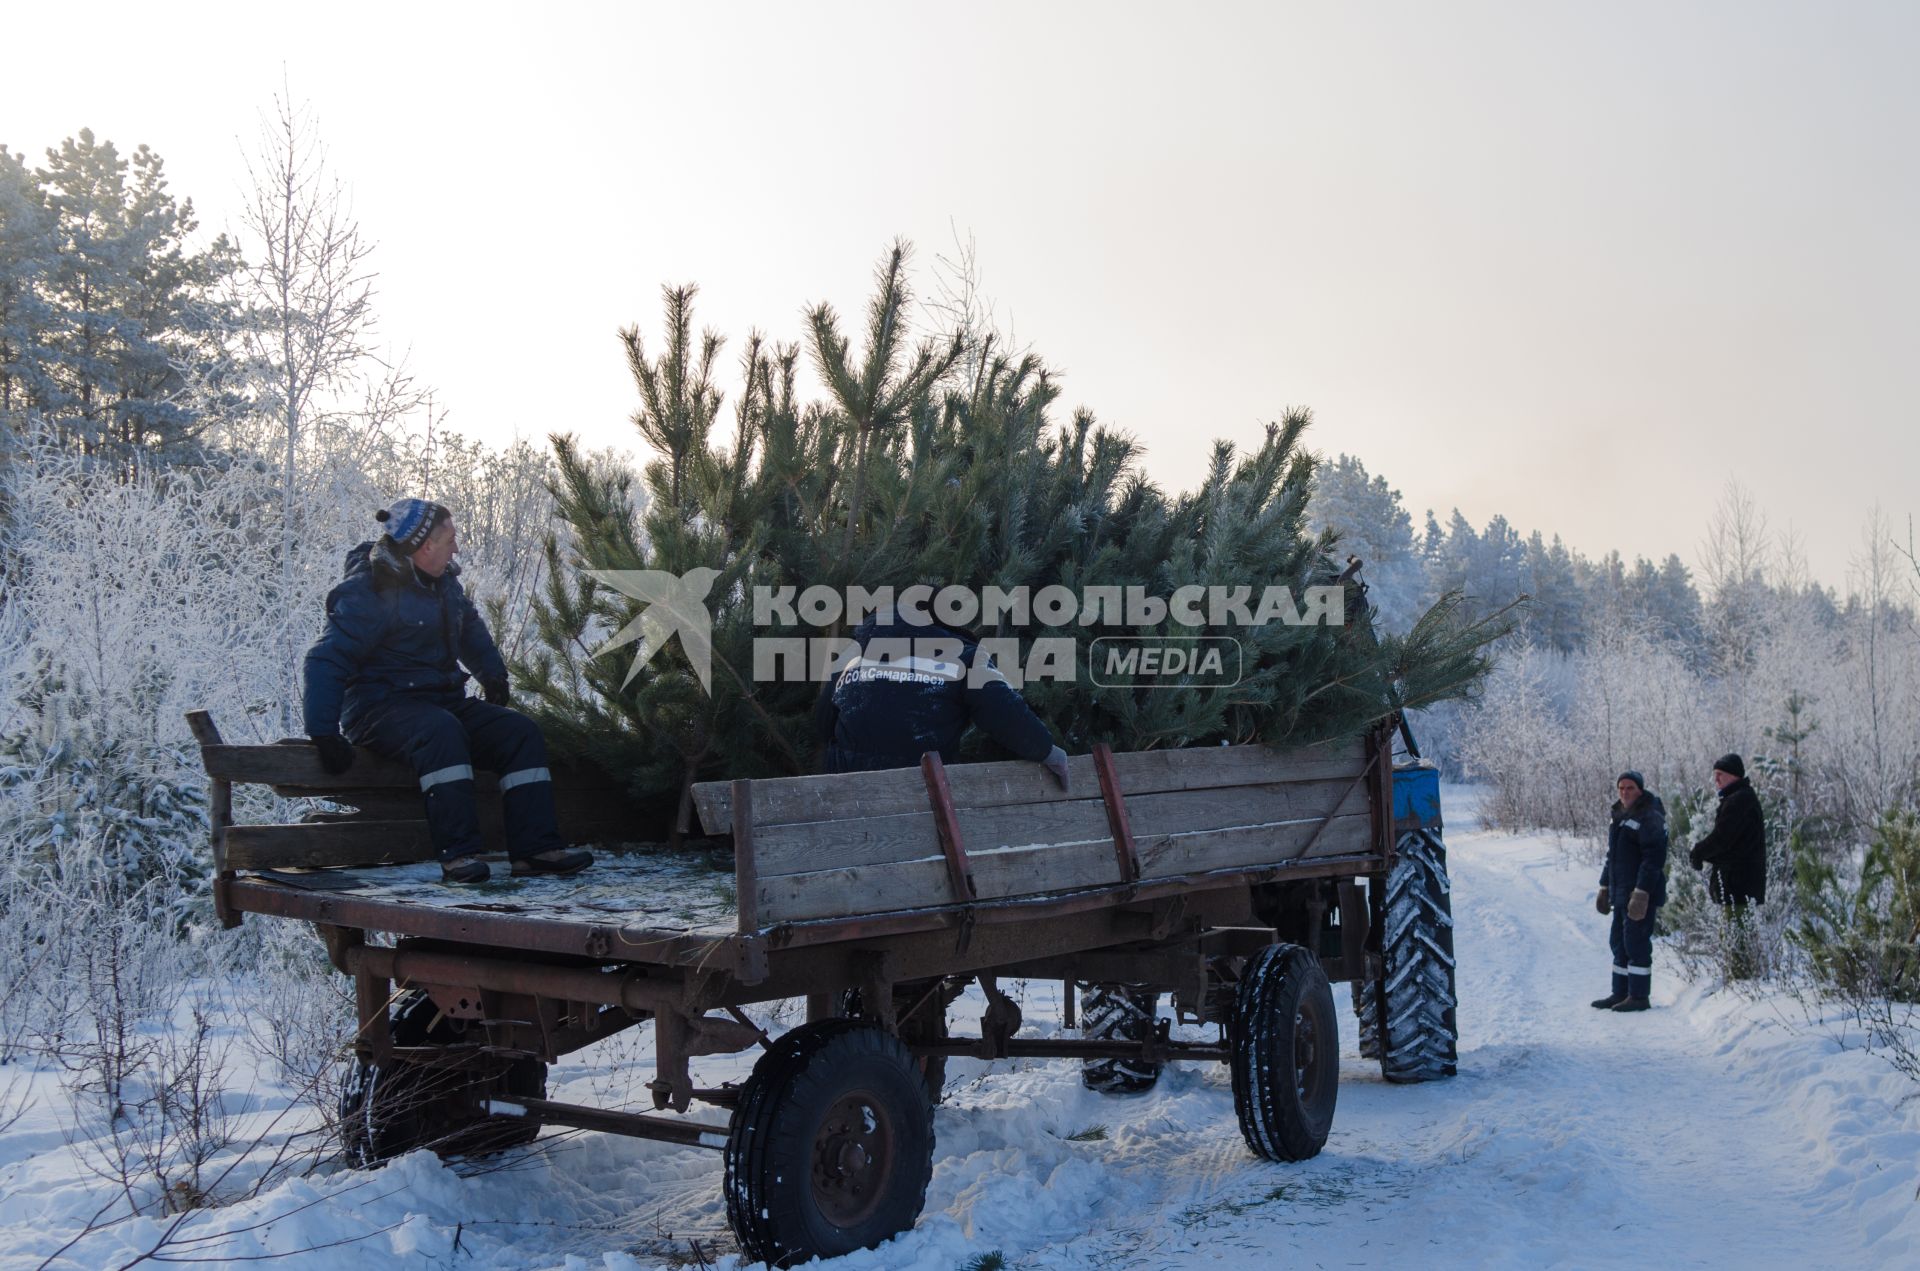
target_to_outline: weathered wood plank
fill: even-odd
[[[569,790],[557,784],[554,793],[556,817],[562,837],[583,842],[618,841],[621,835],[630,835],[635,818],[625,798],[598,791]],[[417,789],[334,792],[315,796],[346,806],[309,816],[307,820],[338,823],[417,820],[424,816],[424,799]],[[497,829],[501,816],[499,797],[492,778],[477,783],[477,798],[483,825],[492,822]]]
[[[223,739],[209,711],[204,710],[187,711],[185,717],[190,730],[196,741],[203,745],[220,745]]]
[[[1339,813],[1365,812],[1366,790],[1346,779],[1131,795],[1125,800],[1136,842],[1151,836],[1285,821],[1330,814],[1334,800],[1345,794]],[[924,810],[900,815],[825,822],[807,822],[757,829],[756,857],[763,876],[875,865],[941,854],[932,814]],[[1103,800],[1091,798],[1035,804],[964,809],[959,813],[960,833],[969,853],[1011,847],[1112,841],[1111,826]]]
[[[425,820],[415,821],[364,821],[328,824],[280,825],[236,825],[227,830],[227,866],[238,870],[392,864],[433,860],[434,852]],[[497,843],[489,843],[489,850],[501,850]]]
[[[1174,834],[1141,844],[1143,881],[1221,869],[1251,867],[1364,852],[1370,843],[1371,819],[1363,803],[1360,813],[1337,816],[1312,846],[1311,856],[1300,857],[1320,827],[1317,818],[1281,826],[1245,826],[1193,834]]]
[[[944,860],[937,854],[910,861],[839,868],[762,878],[756,891],[759,922],[770,926],[781,922],[857,916],[950,904],[950,887]],[[1318,817],[1294,822],[1140,838],[1142,882],[1219,869],[1283,864],[1295,858],[1320,827]],[[1119,884],[1118,869],[1109,838],[1075,844],[1018,847],[968,853],[982,901]],[[1364,852],[1371,832],[1370,817],[1364,812],[1337,817],[1315,844],[1315,857]]]
[[[226,829],[226,868],[240,870],[371,865],[432,860],[435,856],[426,820],[401,816],[391,819],[344,818],[280,825],[237,825]],[[562,838],[575,844],[609,844],[623,842],[630,822],[562,818],[557,822]],[[506,841],[497,803],[482,802],[479,819],[482,838],[489,852],[505,852]]]
[[[202,747],[202,756],[208,775],[238,783],[294,785],[320,792],[349,789],[418,788],[418,779],[406,765],[362,748],[356,748],[354,764],[345,772],[331,775],[321,767],[317,752],[309,745],[283,745],[263,746],[226,744]]]
[[[762,878],[758,890],[759,921],[764,925],[815,918],[850,916],[952,904],[952,887],[944,857],[936,855],[912,861]],[[1040,848],[1024,848],[968,854],[979,899],[987,900],[1116,883],[1117,868],[1109,841]]]
[[[209,776],[233,782],[272,785],[286,794],[325,797],[331,793],[350,790],[418,789],[418,779],[407,765],[358,746],[355,750],[355,762],[345,773],[329,774],[321,767],[317,753],[309,743],[295,741],[267,746],[221,744],[202,746],[203,763]],[[619,790],[618,783],[606,774],[554,762],[549,765],[557,788]]]
[[[1136,794],[1347,777],[1362,771],[1366,757],[1359,741],[1345,741],[1322,747],[1282,750],[1256,745],[1122,753],[1114,755],[1116,775],[1129,802]],[[754,782],[757,827],[913,813],[926,809],[926,791],[917,767],[883,771],[768,779]],[[1071,801],[1097,795],[1099,787],[1091,755],[1069,758],[1071,793],[1064,792],[1038,765],[1019,761],[954,765],[946,768],[956,805],[961,809]],[[694,785],[693,794],[704,827],[709,834],[727,833],[731,825],[730,782],[707,782]]]

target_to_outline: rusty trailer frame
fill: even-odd
[[[1145,983],[1171,993],[1182,1020],[1218,1020],[1217,967],[1283,940],[1312,947],[1331,980],[1381,980],[1377,942],[1385,888],[1360,884],[1385,876],[1403,825],[1394,816],[1391,719],[1365,737],[1365,763],[1352,785],[1365,785],[1371,818],[1365,851],[1144,879],[1113,753],[1097,746],[1092,759],[1111,832],[1118,882],[1052,894],[980,898],[946,774],[936,756],[928,756],[922,773],[952,891],[950,902],[903,911],[763,925],[758,913],[752,782],[732,785],[738,930],[722,935],[420,905],[291,886],[264,872],[242,872],[229,857],[235,782],[253,780],[305,793],[353,789],[346,781],[274,782],[249,774],[272,765],[239,762],[236,752],[299,749],[230,747],[204,711],[188,720],[208,765],[215,910],[230,927],[249,914],[313,923],[335,968],[354,980],[360,1019],[354,1046],[365,1060],[470,1069],[483,1077],[514,1057],[551,1061],[641,1022],[652,1022],[658,1075],[650,1086],[655,1109],[684,1113],[695,1101],[731,1109],[740,1091],[695,1086],[689,1061],[771,1044],[743,1008],[781,999],[806,998],[809,1020],[834,1015],[844,994],[857,989],[883,1028],[898,1028],[895,991],[977,981],[990,1002],[977,1037],[923,1037],[909,1045],[916,1056],[1103,1058],[1225,1060],[1226,1041],[1172,1040],[1164,1030],[1140,1042],[1018,1037],[1019,1011],[996,986],[999,978]],[[708,1148],[725,1147],[727,1127],[510,1095],[478,1078],[469,1097],[469,1115],[518,1118]],[[421,989],[463,1038],[458,1045],[396,1046],[388,1013],[399,991]],[[1304,857],[1335,817],[1331,810],[1298,856]]]

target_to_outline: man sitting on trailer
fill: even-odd
[[[816,726],[825,750],[827,771],[837,773],[917,766],[925,753],[937,751],[944,763],[957,761],[961,739],[972,724],[1017,757],[1042,764],[1065,791],[1069,779],[1066,753],[969,633],[939,624],[924,608],[910,607],[905,614],[891,607],[878,611],[854,630],[858,650],[826,681],[816,707]]]
[[[481,883],[489,879],[477,808],[473,765],[497,772],[512,874],[573,874],[593,863],[590,852],[569,848],[559,836],[544,740],[534,721],[508,708],[509,682],[506,666],[484,622],[459,582],[457,528],[447,507],[408,497],[375,514],[386,532],[348,552],[344,579],[327,595],[325,631],[305,657],[305,726],[325,770],[338,775],[353,765],[355,743],[409,763],[421,782],[431,836],[446,882]],[[482,687],[485,700],[465,695],[469,671]]]

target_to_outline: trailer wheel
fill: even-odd
[[[1231,1034],[1231,1078],[1235,1107],[1243,1137],[1252,1151],[1268,1160],[1299,1161],[1317,1155],[1327,1140],[1335,1110],[1339,1066],[1337,1020],[1330,984],[1318,961],[1304,947],[1277,944],[1261,950],[1248,964],[1239,985]]]
[[[1086,1039],[1145,1042],[1156,1033],[1157,992],[1134,985],[1116,984],[1088,984],[1080,990],[1081,1033]],[[1153,1089],[1165,1065],[1136,1058],[1083,1060],[1083,1086],[1097,1092],[1113,1094],[1141,1093]]]
[[[1457,1027],[1453,928],[1444,844],[1438,832],[1423,830],[1402,835],[1397,845],[1395,861],[1386,881],[1385,919],[1380,951],[1386,973],[1383,995],[1377,980],[1356,981],[1352,988],[1363,1056],[1378,1059],[1388,1082],[1413,1083],[1454,1076],[1457,1069]],[[1378,1004],[1384,995],[1386,1011],[1384,1045]]]
[[[923,981],[895,986],[894,1005],[898,1014],[920,1007],[899,1021],[898,1036],[908,1045],[947,1040],[950,1035],[947,1012],[952,1002],[964,991],[965,983]],[[914,1061],[924,1076],[931,1101],[937,1105],[943,1098],[947,1059],[943,1054],[918,1055]],[[871,1021],[874,1017],[865,1008],[862,989],[846,990],[841,1003],[841,1014],[847,1018]]]
[[[875,1026],[847,1018],[811,1023],[782,1035],[755,1065],[733,1117],[725,1155],[725,1197],[729,1221],[747,1262],[763,1261],[780,1268],[870,1248],[911,1227],[921,1211],[932,1170],[933,1110],[924,1079],[902,1042]]]
[[[350,1060],[339,1098],[339,1127],[344,1158],[352,1168],[372,1168],[424,1144],[422,1102],[417,1092],[416,1070],[410,1065],[391,1064],[383,1067],[358,1058]]]
[[[509,1099],[546,1097],[546,1063],[529,1057],[484,1061],[481,1069],[457,1066],[435,1067],[397,1061],[383,1067],[357,1057],[350,1062],[339,1100],[341,1143],[349,1165],[368,1169],[423,1146],[443,1157],[492,1154],[532,1142],[540,1133],[541,1123],[534,1117],[488,1117],[479,1111],[485,1098],[497,1094]],[[411,989],[398,997],[390,1025],[396,1047],[457,1046],[461,1038],[439,1015],[428,994]]]

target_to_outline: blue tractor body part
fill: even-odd
[[[1394,822],[1402,834],[1415,827],[1438,833],[1442,827],[1438,768],[1424,764],[1394,768],[1392,784]]]

